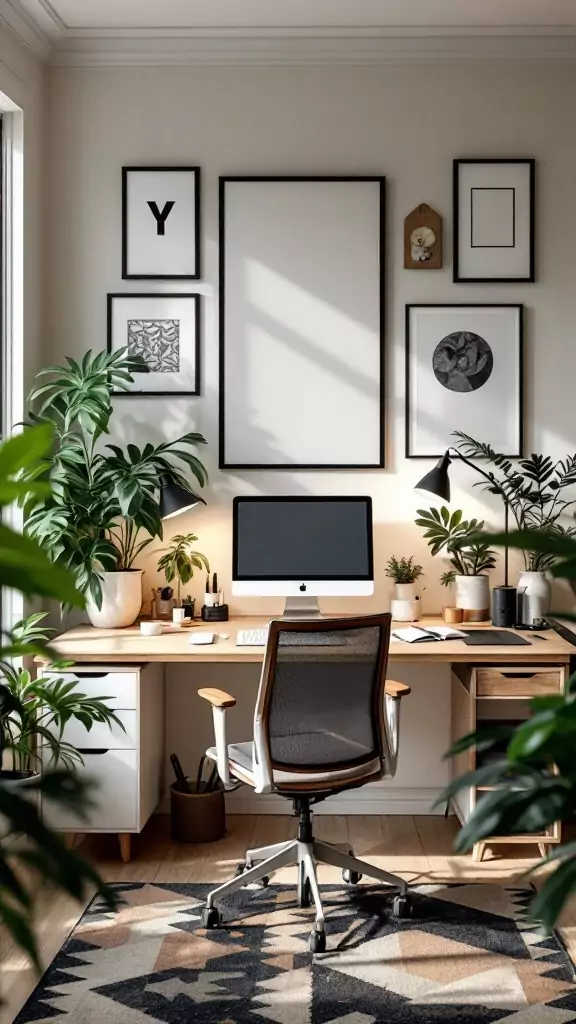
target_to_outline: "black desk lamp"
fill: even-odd
[[[455,455],[474,470],[479,473],[490,483],[492,490],[497,492],[503,500],[505,517],[504,532],[508,536],[509,520],[509,501],[505,491],[493,475],[486,472],[473,462],[465,457],[458,449],[449,448],[430,472],[423,477],[415,487],[416,491],[434,495],[449,503],[450,499],[450,482],[448,470],[451,463],[450,452]],[[504,586],[509,586],[508,544],[504,548]]]
[[[205,500],[201,497],[188,490],[183,488],[167,477],[162,477],[160,481],[160,514],[162,519],[166,520],[191,509],[199,504],[206,504]]]

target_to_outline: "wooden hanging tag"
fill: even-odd
[[[440,269],[442,265],[442,217],[426,204],[420,204],[404,219],[404,269]]]

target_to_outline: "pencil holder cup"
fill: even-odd
[[[220,787],[213,791],[203,792],[203,783],[197,793],[195,783],[188,779],[191,793],[183,793],[177,788],[179,783],[173,783],[170,788],[171,804],[171,833],[174,840],[180,842],[197,843],[218,841],[226,832],[224,792]]]

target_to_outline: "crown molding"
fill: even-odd
[[[428,28],[409,29],[357,28],[331,29],[190,29],[158,30],[76,30],[66,32],[51,52],[50,64],[61,67],[180,67],[202,65],[380,65],[410,63],[441,63],[458,64],[480,61],[527,63],[576,61],[576,28],[563,26],[520,29],[505,27],[496,29]]]
[[[52,48],[52,41],[37,22],[17,0],[0,0],[0,24],[6,25],[24,46],[43,60],[47,59]]]

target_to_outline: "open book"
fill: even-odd
[[[449,626],[439,626],[423,627],[411,626],[404,628],[397,628],[392,631],[391,638],[409,643],[437,641],[443,640],[462,639],[467,638],[467,633]]]

